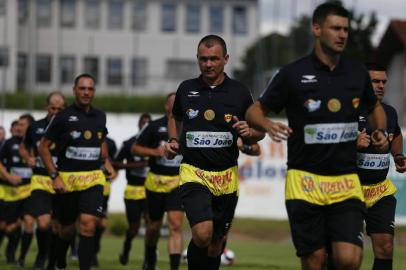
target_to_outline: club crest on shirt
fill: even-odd
[[[192,119],[198,116],[199,110],[188,109],[186,112],[186,113],[190,120],[191,119]]]
[[[88,140],[91,139],[92,135],[91,131],[87,130],[84,132],[84,138]]]
[[[360,99],[358,98],[353,98],[352,100],[352,104],[355,109],[357,109],[358,108],[360,103]]]
[[[224,119],[228,124],[232,119],[232,115],[230,114],[226,114],[224,115]]]
[[[73,139],[77,139],[81,136],[81,132],[77,131],[74,131],[70,132],[70,134]]]
[[[204,118],[209,121],[213,120],[215,117],[215,112],[213,110],[209,109],[205,111],[204,114]]]
[[[319,109],[321,104],[321,100],[317,100],[309,99],[305,101],[304,105],[308,110],[309,112],[313,112]]]
[[[334,98],[329,100],[327,105],[328,109],[332,112],[336,112],[340,111],[341,107],[341,102],[337,99]]]
[[[98,133],[97,131],[97,135],[98,139],[102,139],[103,133],[99,131]]]

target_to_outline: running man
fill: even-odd
[[[220,36],[210,35],[202,38],[197,47],[197,59],[201,73],[200,77],[182,82],[177,90],[175,103],[169,119],[169,134],[170,138],[165,148],[168,158],[173,158],[178,152],[182,154],[183,158],[180,168],[180,190],[182,201],[192,232],[192,239],[189,244],[187,253],[188,265],[189,269],[198,270],[215,270],[219,268],[221,255],[226,237],[231,225],[238,199],[238,191],[239,187],[237,162],[239,151],[236,140],[240,137],[249,144],[253,143],[263,138],[264,134],[252,130],[243,119],[246,111],[253,101],[250,91],[242,84],[228,77],[224,72],[224,68],[229,59],[225,42]]]
[[[46,105],[47,113],[46,117],[32,123],[27,130],[20,146],[20,155],[28,165],[32,168],[33,172],[31,179],[31,195],[29,200],[28,213],[31,217],[35,218],[37,223],[36,233],[38,252],[34,264],[34,270],[43,270],[48,252],[49,242],[51,238],[50,232],[53,194],[56,194],[52,187],[52,180],[49,178],[48,173],[42,161],[39,156],[38,147],[40,141],[47,127],[53,116],[64,108],[65,104],[64,96],[60,92],[56,91],[50,93],[46,99]],[[56,159],[56,148],[53,144],[50,150],[54,159]]]
[[[106,180],[100,166],[104,165],[111,179],[116,175],[108,159],[107,147],[105,140],[107,133],[105,113],[91,106],[96,91],[94,78],[88,74],[81,74],[75,78],[73,89],[75,100],[73,104],[57,114],[48,127],[40,143],[39,152],[53,182],[53,186],[57,194],[54,207],[56,217],[61,224],[61,228],[57,248],[57,262],[56,269],[66,269],[66,253],[71,240],[75,233],[75,222],[79,217],[80,237],[78,254],[80,270],[87,270],[91,268],[91,264],[94,254],[94,235],[98,219],[103,213],[103,187]],[[56,165],[53,160],[49,149],[54,142],[59,148]]]
[[[146,224],[146,194],[144,185],[148,170],[148,161],[145,157],[135,156],[131,153],[131,147],[136,141],[138,134],[137,134],[124,142],[116,157],[114,158],[113,165],[116,170],[125,169],[126,173],[127,185],[124,194],[124,199],[126,210],[126,215],[129,228],[128,228],[123,245],[123,248],[119,256],[119,260],[122,265],[127,265],[128,263],[133,238],[137,236],[140,225],[141,217],[143,217]],[[142,130],[151,120],[150,114],[144,113],[139,117],[138,126],[139,130]]]
[[[15,133],[12,131],[12,137],[5,142],[0,154],[0,173],[7,182],[4,187],[4,196],[5,206],[4,210],[6,214],[6,231],[9,241],[6,250],[6,262],[12,264],[17,263],[19,267],[24,267],[25,263],[25,258],[31,243],[33,235],[33,218],[28,214],[29,204],[29,199],[31,192],[31,184],[30,184],[32,172],[31,168],[26,164],[20,155],[19,150],[19,146],[28,127],[35,119],[29,114],[21,115],[15,127]],[[21,248],[18,260],[15,259],[15,253],[17,249],[20,237],[21,237]],[[21,236],[21,225],[20,218],[23,222],[23,233]]]
[[[132,154],[149,158],[149,164],[150,170],[147,175],[145,183],[147,202],[148,220],[146,228],[145,245],[145,261],[144,270],[155,270],[157,258],[156,251],[157,246],[163,221],[163,217],[166,211],[169,231],[168,247],[168,251],[170,259],[170,270],[178,270],[182,251],[183,242],[181,229],[184,215],[180,199],[178,186],[179,182],[179,166],[182,156],[178,155],[172,160],[166,159],[164,155],[164,145],[168,138],[167,126],[168,122],[168,118],[172,110],[173,104],[175,97],[175,92],[168,95],[164,106],[166,114],[165,116],[156,120],[150,122],[141,132],[132,148]]]
[[[246,115],[247,121],[254,127],[265,131],[274,140],[278,142],[288,138],[288,168],[285,193],[286,204],[296,255],[301,258],[302,269],[325,269],[327,249],[331,247],[331,257],[336,269],[359,269],[362,259],[363,233],[363,221],[365,210],[364,199],[356,166],[356,142],[358,130],[358,117],[363,107],[368,112],[375,128],[371,136],[372,142],[375,146],[382,150],[388,147],[386,135],[386,119],[384,111],[374,94],[368,73],[363,64],[341,56],[348,38],[348,11],[340,5],[333,3],[325,3],[318,6],[313,13],[312,30],[315,40],[314,50],[311,54],[284,67],[274,76],[263,95],[259,99],[248,111]],[[270,111],[278,113],[285,108],[290,127],[270,120],[266,117]]]
[[[373,270],[391,270],[393,261],[393,247],[395,223],[395,219],[396,199],[394,195],[396,188],[387,176],[389,169],[391,153],[395,162],[396,170],[401,173],[406,172],[406,167],[405,158],[403,154],[403,137],[398,122],[397,112],[393,107],[382,102],[386,91],[385,87],[387,80],[386,72],[384,68],[371,62],[367,66],[374,90],[377,98],[381,103],[385,111],[387,119],[387,130],[390,147],[386,152],[377,151],[371,144],[371,133],[373,129],[367,120],[368,116],[366,112],[360,115],[359,120],[359,134],[357,144],[358,151],[357,158],[358,174],[360,178],[363,190],[367,208],[367,214],[365,220],[367,233],[371,238],[375,260],[374,258]]]

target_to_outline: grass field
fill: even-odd
[[[235,221],[235,225],[230,235],[228,247],[232,249],[236,254],[236,264],[228,268],[225,265],[223,269],[238,270],[249,270],[280,269],[287,270],[300,269],[299,260],[294,253],[294,249],[290,241],[287,224],[286,222],[265,221],[251,220],[242,220],[240,219]],[[118,263],[118,257],[122,244],[122,238],[107,234],[103,239],[102,246],[102,250],[99,256],[100,265],[98,269],[103,270],[117,270],[121,269],[126,270],[137,270],[141,269],[143,253],[143,241],[141,237],[136,238],[133,243],[133,248],[130,261],[128,265],[124,267]],[[406,261],[406,245],[398,241],[395,250],[394,270],[398,270],[405,269]],[[159,262],[158,266],[159,270],[165,270],[169,269],[168,259],[166,249],[166,239],[162,239],[159,244]],[[371,269],[372,261],[372,251],[368,240],[365,245],[364,258],[362,269],[367,270]],[[5,243],[0,250],[0,270],[8,270],[19,269],[15,266],[11,266],[4,264],[4,249]],[[27,259],[25,269],[31,269],[36,249],[35,239]],[[68,260],[69,265],[68,270],[78,270],[77,261],[72,261]],[[398,232],[401,236],[404,230],[402,227]],[[187,270],[186,265],[182,265],[181,270]],[[184,235],[188,237],[188,232]]]

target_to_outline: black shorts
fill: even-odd
[[[10,202],[5,202],[4,211],[5,209],[5,219],[7,224],[12,224],[17,222],[20,217],[21,219],[24,215],[28,214],[29,196],[28,198],[16,201]]]
[[[371,207],[367,209],[367,212],[365,220],[366,226],[366,231],[368,235],[376,233],[382,233],[394,235],[395,223],[396,198],[392,195],[388,196],[385,196]]]
[[[103,213],[103,185],[98,185],[82,191],[78,191],[61,194],[58,194],[55,196],[54,207],[55,216],[62,225],[67,225],[74,224],[80,214],[85,214],[92,215],[97,217],[101,217]]]
[[[331,242],[347,242],[363,247],[363,222],[366,211],[365,204],[359,200],[355,199],[352,199],[330,205],[321,206],[313,204],[300,200],[286,200],[286,206],[291,229],[292,239],[296,249],[296,256],[301,257],[308,256],[318,249],[329,246]]]
[[[146,199],[135,200],[125,199],[126,214],[127,220],[129,224],[140,222],[141,217],[145,214],[146,208]]]
[[[184,211],[182,206],[179,192],[179,188],[174,188],[171,192],[167,193],[154,192],[147,189],[146,192],[147,208],[148,214],[150,219],[154,221],[162,219],[165,212],[168,211]]]
[[[36,218],[42,215],[49,214],[53,213],[52,212],[53,197],[54,195],[50,193],[43,190],[35,190],[33,191],[32,191],[31,195],[28,200],[28,204],[27,208],[28,214],[29,214]]]
[[[108,207],[109,195],[107,196],[104,195],[103,198],[103,205],[102,203],[103,211],[101,217],[103,218],[107,218]]]
[[[191,227],[201,222],[211,220],[213,221],[213,236],[218,239],[227,234],[231,226],[238,200],[237,192],[219,196],[214,196],[207,187],[196,183],[187,183],[180,186],[181,197],[187,218]]]
[[[5,203],[3,199],[0,199],[0,222],[5,222],[6,218],[5,211]]]

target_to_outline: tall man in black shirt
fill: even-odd
[[[391,270],[393,261],[393,247],[395,223],[395,219],[396,199],[394,195],[396,188],[389,178],[387,178],[390,162],[390,154],[392,154],[395,162],[396,170],[401,173],[406,172],[406,165],[405,158],[403,154],[403,138],[401,130],[398,124],[398,118],[396,110],[393,107],[382,102],[386,91],[385,87],[387,80],[385,69],[377,64],[370,62],[367,66],[374,90],[376,96],[381,103],[385,111],[387,119],[387,127],[388,139],[390,146],[387,151],[383,152],[376,149],[370,144],[373,128],[367,120],[367,112],[363,113],[359,118],[359,134],[357,142],[358,153],[357,158],[358,175],[359,175],[363,190],[367,208],[367,214],[365,220],[367,234],[371,237],[375,259],[372,270]]]
[[[92,101],[96,90],[94,78],[88,74],[82,74],[75,78],[73,93],[75,97],[75,103],[60,112],[54,117],[40,143],[39,152],[53,182],[53,186],[57,194],[55,205],[55,214],[61,225],[60,237],[57,248],[57,269],[64,269],[66,265],[66,253],[71,239],[75,232],[76,219],[79,218],[80,234],[79,251],[79,266],[81,270],[88,270],[91,266],[91,261],[94,255],[94,234],[98,219],[103,214],[103,187],[106,180],[100,166],[104,165],[110,177],[114,177],[115,173],[108,159],[108,153],[105,138],[107,134],[105,113],[91,106]],[[59,147],[57,164],[53,162],[49,148],[54,142]]]
[[[246,143],[251,143],[263,138],[263,134],[251,129],[243,119],[247,109],[253,102],[250,91],[242,84],[228,77],[224,72],[224,68],[229,59],[226,44],[221,37],[214,35],[205,36],[199,43],[197,50],[197,59],[201,73],[200,77],[182,82],[177,90],[175,102],[168,124],[169,141],[164,148],[169,159],[179,152],[184,156],[180,168],[180,191],[183,205],[192,230],[192,239],[188,247],[188,263],[189,269],[198,270],[215,270],[219,268],[221,255],[226,236],[231,226],[238,198],[238,191],[239,187],[237,163],[239,152],[237,145],[237,140],[240,136]]]
[[[363,238],[363,219],[365,211],[364,199],[356,167],[356,142],[358,130],[358,117],[363,107],[368,112],[374,125],[373,144],[382,150],[388,146],[385,134],[386,118],[382,107],[375,97],[367,71],[362,64],[341,56],[348,38],[348,11],[341,6],[333,3],[323,3],[316,8],[313,15],[312,29],[315,40],[315,48],[311,54],[284,67],[276,74],[262,96],[248,111],[246,115],[248,122],[257,128],[267,132],[273,140],[278,141],[288,138],[288,168],[285,193],[286,205],[290,223],[293,241],[303,269],[323,269],[326,262],[327,249],[331,248],[330,254],[337,269],[357,269],[361,266]],[[286,109],[289,126],[272,121],[266,117],[270,110],[279,113],[282,109]]]

